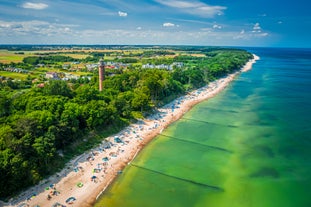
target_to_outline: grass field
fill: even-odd
[[[28,76],[29,75],[33,76],[30,74],[19,73],[4,71],[0,71],[0,76],[7,77],[5,78],[10,78],[20,80],[25,80]]]
[[[30,55],[22,54],[13,54],[15,53],[10,51],[4,50],[0,50],[0,62],[3,63],[7,63],[5,64],[13,62],[15,63],[22,62],[23,58],[28,56]]]
[[[66,72],[74,75],[83,76],[93,76],[93,73],[87,72]]]
[[[22,62],[23,58],[30,56],[40,55],[40,54],[44,55],[48,54],[53,55],[58,55],[67,56],[78,59],[84,59],[89,56],[91,55],[87,53],[96,52],[103,52],[116,53],[110,56],[106,56],[105,59],[109,61],[110,61],[114,59],[119,55],[117,53],[123,53],[123,55],[127,56],[131,54],[134,55],[139,55],[143,53],[143,50],[138,49],[136,50],[119,50],[115,49],[111,50],[85,50],[81,49],[83,50],[70,50],[70,52],[67,51],[69,50],[48,50],[28,51],[18,51],[19,52],[24,54],[16,54],[17,51],[13,51],[4,50],[0,50],[0,63],[5,63],[7,64],[13,62],[15,63]],[[167,55],[166,57],[172,58],[173,57],[177,55]],[[85,52],[85,54],[79,54],[79,52]],[[72,52],[77,52],[77,54],[73,54]]]
[[[51,53],[55,52],[56,53],[60,51],[44,51],[46,52],[40,51],[17,51],[25,54],[15,54],[15,51],[1,50],[0,51],[0,63],[4,63],[7,64],[13,62],[15,63],[22,62],[23,58],[30,56],[34,56],[39,53],[43,54],[48,52]],[[60,54],[54,54],[57,55],[67,56],[78,59],[83,59],[89,56],[88,54],[78,54],[66,53],[62,53]]]
[[[59,54],[63,56],[67,56],[77,59],[84,59],[90,55],[86,54],[77,54],[65,53],[63,54]]]

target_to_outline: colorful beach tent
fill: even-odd
[[[83,188],[83,184],[84,183],[81,182],[77,183],[77,187],[81,188],[82,186]]]
[[[118,143],[122,143],[122,140],[117,136],[115,136],[114,139],[115,142]]]

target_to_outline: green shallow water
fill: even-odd
[[[299,59],[299,55],[285,51],[267,51],[263,49],[256,52],[261,58],[251,71],[240,76],[225,90],[214,98],[196,106],[181,119],[165,130],[146,147],[124,171],[101,197],[95,206],[114,207],[166,206],[187,207],[191,206],[204,207],[294,207],[311,207],[310,195],[311,177],[311,152],[310,103],[311,97],[309,91],[311,87],[310,59]],[[289,55],[296,58],[294,62],[288,62]]]

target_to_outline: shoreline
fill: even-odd
[[[97,147],[73,159],[65,165],[65,168],[60,172],[43,181],[20,194],[16,199],[10,199],[9,203],[0,203],[0,206],[9,207],[25,205],[23,206],[32,206],[39,205],[40,207],[51,206],[57,203],[64,205],[70,205],[65,201],[71,197],[75,198],[71,205],[77,206],[92,207],[98,198],[109,186],[122,171],[151,140],[159,134],[172,123],[179,119],[194,106],[203,101],[213,97],[223,90],[238,74],[250,70],[259,57],[253,54],[253,59],[249,60],[240,70],[210,83],[203,87],[176,99],[158,110],[158,112],[135,124],[132,124],[120,132],[112,136],[108,137]],[[50,197],[49,201],[47,198],[48,194]],[[79,185],[81,182],[83,186]]]

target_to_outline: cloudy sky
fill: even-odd
[[[303,47],[311,47],[311,0],[306,0],[212,0],[78,0],[31,0],[27,1],[13,0],[0,0],[0,44],[143,44],[198,45],[241,46]]]

